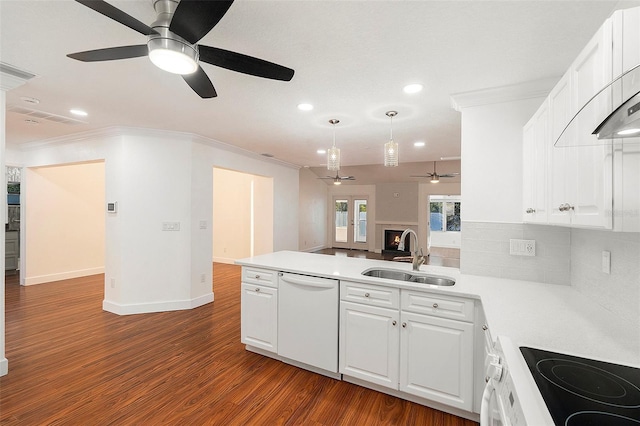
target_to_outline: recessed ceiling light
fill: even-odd
[[[419,142],[414,142],[414,146],[417,147],[423,147],[425,146],[425,142],[421,141],[417,141]]]
[[[415,84],[410,84],[405,86],[403,89],[404,92],[410,94],[418,93],[419,92],[423,89],[423,85],[418,83],[413,83]]]
[[[312,104],[306,103],[301,103],[297,105],[297,108],[302,111],[310,111],[314,108]]]
[[[70,113],[79,116],[83,116],[83,117],[88,115],[89,114],[85,111],[78,109],[72,109],[71,108]]]
[[[318,148],[317,153],[322,155],[325,154],[326,154],[326,150],[324,149],[319,149]]]

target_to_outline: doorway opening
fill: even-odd
[[[233,264],[237,259],[273,252],[274,203],[273,178],[245,173],[233,170],[213,167],[213,216],[212,220],[213,256],[213,262]]]
[[[339,248],[367,250],[368,246],[367,235],[368,231],[367,210],[368,197],[364,196],[335,196],[333,199],[334,210],[333,217],[332,247]]]

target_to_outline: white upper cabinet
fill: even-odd
[[[548,163],[547,150],[549,143],[549,103],[547,99],[523,129],[523,178],[524,222],[533,223],[547,223],[547,167]]]
[[[597,126],[611,111],[611,98],[607,95],[597,97],[597,103],[591,99],[610,83],[612,78],[612,20],[607,20],[580,53],[567,72],[554,88],[545,102],[524,130],[524,145],[525,155],[531,157],[527,161],[543,158],[544,170],[548,184],[541,178],[538,187],[548,189],[539,195],[535,192],[538,202],[546,202],[546,209],[535,222],[604,229],[612,229],[612,208],[613,204],[612,177],[612,154],[610,146],[598,141],[592,133]],[[532,172],[527,170],[525,161],[525,182],[531,179]],[[563,143],[558,146],[553,145],[562,133]],[[531,181],[528,187],[536,187]],[[533,125],[533,130],[526,128]]]
[[[639,65],[640,63],[640,7],[622,10],[622,42],[619,46],[622,51],[622,72],[626,72]],[[614,49],[618,49],[618,46],[614,45]]]

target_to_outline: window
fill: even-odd
[[[461,202],[458,200],[449,200],[441,198],[431,197],[429,208],[430,216],[430,230],[438,232],[460,232],[461,228],[460,218]]]

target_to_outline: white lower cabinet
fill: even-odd
[[[244,267],[241,288],[241,343],[275,353],[278,347],[278,291],[274,273],[270,271],[263,271]]]
[[[402,311],[401,315],[400,362],[400,390],[415,395],[468,411],[472,411],[473,393],[473,337],[474,325],[471,323]]]
[[[342,301],[340,311],[340,373],[344,374],[386,387],[398,389],[399,338],[399,311],[395,310]]]
[[[425,292],[371,286],[376,292],[369,291],[366,285],[341,281],[339,372],[348,376],[467,411],[473,411],[474,367],[474,304],[473,300]],[[356,293],[361,294],[358,303],[351,301]],[[383,301],[380,295],[389,295]],[[389,307],[381,308],[381,303]]]

